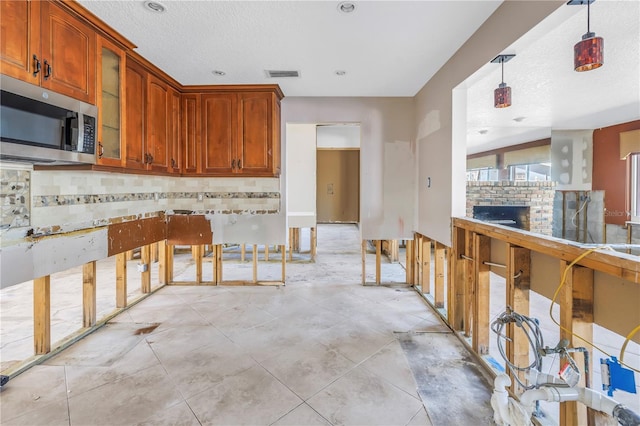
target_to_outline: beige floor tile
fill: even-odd
[[[419,396],[417,392],[417,385],[408,364],[404,353],[398,341],[394,340],[375,354],[362,363],[361,366],[365,368],[369,371],[379,376],[406,392],[410,395],[419,400]]]
[[[302,399],[306,400],[357,365],[341,355],[335,350],[318,343],[309,345],[294,347],[278,356],[269,359],[263,362],[262,366]]]
[[[69,412],[66,398],[56,402],[46,405],[15,418],[9,420],[5,420],[3,415],[0,423],[4,426],[59,426],[69,426]]]
[[[180,303],[167,306],[135,306],[129,311],[132,318],[135,322],[158,323],[165,324],[166,326],[189,325],[207,325],[210,323],[197,312],[184,304]],[[146,300],[152,300],[152,297]]]
[[[69,406],[71,421],[71,425],[128,425],[140,422],[160,411],[184,401],[161,366],[156,366],[139,372],[122,380],[108,384],[69,398]]]
[[[250,328],[255,327],[275,319],[275,317],[267,312],[253,305],[238,305],[230,309],[211,309],[210,304],[206,309],[202,309],[201,304],[198,304],[193,307],[199,313],[219,330],[226,335],[228,335],[241,332]]]
[[[67,392],[65,380],[65,368],[61,366],[47,366],[41,365],[33,367],[25,373],[10,380],[0,393],[0,423],[4,424],[8,421],[19,418],[28,419],[33,417],[24,417],[37,412],[43,413],[50,409],[52,415],[51,420],[55,421],[63,417],[61,413],[68,410],[66,405],[67,397]],[[15,423],[21,423],[17,419]]]
[[[177,325],[173,326],[166,324],[161,324],[156,330],[146,336],[146,341],[151,345],[154,350],[173,350],[177,351],[181,350],[186,352],[202,346],[205,346],[217,341],[221,338],[226,338],[223,334],[212,325]]]
[[[203,425],[237,425],[241,424],[258,425],[269,425],[290,411],[303,401],[299,398],[260,366],[256,366],[235,376],[225,378],[223,382],[191,398],[187,402]]]
[[[318,336],[319,341],[330,348],[336,350],[347,358],[356,363],[359,363],[368,358],[394,340],[394,335],[380,333],[369,327],[355,322],[342,322],[325,331]]]
[[[330,426],[331,424],[305,403],[303,403],[274,423],[273,426]]]
[[[408,426],[431,426],[433,425],[430,419],[429,418],[427,413],[423,406],[421,407],[417,414],[413,417],[407,425]]]
[[[136,425],[137,426],[200,426],[199,422],[185,401],[160,411]]]
[[[390,425],[407,424],[422,405],[421,402],[363,368],[358,367],[307,401],[311,407],[335,425]]]

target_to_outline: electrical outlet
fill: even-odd
[[[143,272],[147,272],[148,268],[148,264],[139,263],[141,264],[137,264],[137,271],[142,273]]]

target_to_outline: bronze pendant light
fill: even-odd
[[[596,37],[594,32],[590,32],[590,4],[596,0],[572,0],[567,3],[569,5],[580,5],[587,4],[587,32],[582,36],[582,40],[575,44],[574,49],[574,67],[575,71],[580,72],[592,70],[603,66],[603,58],[604,42],[602,37]]]
[[[499,55],[492,60],[491,63],[500,63],[502,68],[502,79],[497,89],[494,90],[494,108],[505,108],[511,106],[511,87],[507,86],[504,80],[504,63],[512,59],[516,54],[506,54],[504,55]]]

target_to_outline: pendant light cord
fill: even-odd
[[[502,75],[502,84],[504,84],[504,57],[501,57],[501,61]]]
[[[591,1],[589,0],[587,0],[587,13],[588,17],[587,22],[587,33],[590,33],[590,5]]]

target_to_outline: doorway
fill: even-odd
[[[360,177],[360,149],[322,149],[317,150],[317,192],[316,203],[318,223],[359,223]]]

